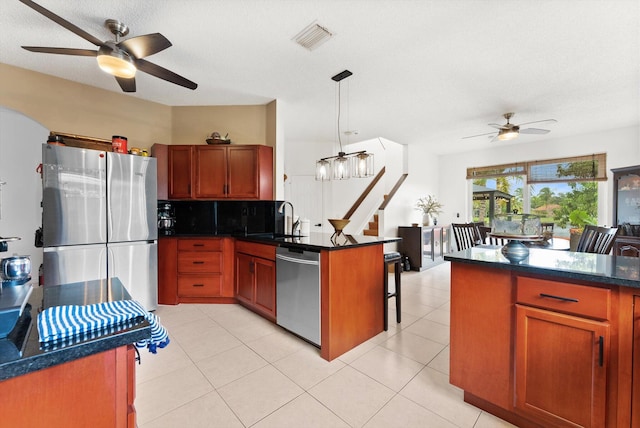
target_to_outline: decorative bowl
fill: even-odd
[[[334,229],[336,234],[340,234],[346,226],[350,221],[349,219],[328,219],[329,223],[333,226]]]
[[[231,142],[231,140],[227,139],[211,138],[207,138],[206,140],[207,144],[213,145],[211,144],[230,144]]]

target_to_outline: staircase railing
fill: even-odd
[[[360,206],[371,192],[382,177],[385,173],[387,167],[383,167],[369,184],[364,190],[360,196],[355,202],[352,206],[343,217],[345,219],[350,219],[350,218]]]
[[[400,176],[400,177],[392,189],[389,193],[384,199],[383,203],[380,205],[379,210],[384,210],[388,204],[400,187],[407,177],[409,173],[405,173]]]

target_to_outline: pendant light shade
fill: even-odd
[[[315,179],[318,181],[326,181],[330,180],[331,166],[329,160],[322,159],[316,162],[316,172]]]
[[[358,178],[363,178],[370,177],[374,175],[374,155],[366,152],[362,152],[355,155],[352,159],[352,173],[353,177]]]
[[[339,156],[333,160],[333,179],[337,180],[350,179],[350,164],[349,160],[344,153],[340,152]]]

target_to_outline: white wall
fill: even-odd
[[[408,172],[407,178],[385,210],[379,234],[383,236],[396,237],[398,226],[422,221],[422,213],[414,208],[418,198],[430,194],[438,197],[439,158],[435,156],[428,145],[406,146],[381,138],[344,146],[350,151],[365,150],[374,152],[376,174],[384,165],[386,169],[384,183],[376,190],[384,195],[390,191],[403,173]],[[312,230],[328,233],[334,232],[326,219],[342,216],[373,178],[318,182],[314,179],[316,159],[338,154],[338,147],[328,143],[297,143],[288,141],[285,156],[285,173],[288,177],[285,187],[286,199],[291,201],[302,218],[306,217],[311,218]],[[358,217],[344,229],[346,233],[361,233],[363,223],[369,219]],[[372,207],[373,211],[363,208],[359,215],[370,218],[382,201],[382,194]],[[397,250],[397,243],[385,244],[385,251]],[[323,224],[323,228],[314,228],[313,224]]]
[[[471,189],[466,179],[466,168],[493,165],[521,161],[529,161],[590,154],[603,152],[607,154],[607,169],[640,164],[640,127],[630,127],[603,132],[529,143],[525,143],[523,138],[506,145],[497,141],[495,148],[442,156],[439,163],[440,169],[438,177],[440,201],[445,205],[445,211],[442,216],[442,222],[466,222],[471,220]],[[602,182],[599,187],[599,224],[612,224],[612,174],[608,172],[609,182]],[[460,218],[455,217],[456,213],[460,213]]]
[[[40,174],[35,171],[41,161],[42,144],[46,142],[49,132],[46,128],[37,122],[16,111],[0,106],[0,182],[7,183],[0,186],[0,237],[21,237],[20,241],[8,242],[8,252],[0,254],[0,258],[16,255],[31,255],[32,269],[32,278],[37,281],[38,269],[42,261],[42,249],[34,246],[34,233],[41,224],[42,209],[40,205],[42,198],[42,186]]]

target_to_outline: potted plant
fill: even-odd
[[[439,202],[438,202],[436,198],[431,195],[427,195],[426,197],[419,198],[416,204],[416,210],[422,211],[423,215],[423,225],[428,226],[430,225],[433,216],[441,213],[443,205]]]
[[[576,209],[572,211],[569,215],[569,222],[572,227],[569,229],[570,235],[570,250],[574,252],[577,248],[577,246],[586,225],[596,225],[596,219],[583,210]]]

